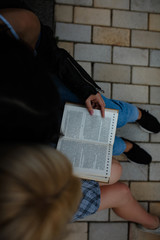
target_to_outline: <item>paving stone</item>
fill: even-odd
[[[110,10],[106,9],[91,8],[75,7],[74,14],[74,22],[77,23],[85,24],[96,25],[100,25],[109,26],[110,24]]]
[[[145,233],[139,230],[134,223],[131,223],[130,226],[129,240],[159,240],[159,236],[148,233]]]
[[[91,63],[89,62],[79,62],[81,61],[77,62],[81,65],[90,76],[92,75],[91,70]]]
[[[111,98],[111,84],[109,83],[99,82],[95,82],[99,85],[97,86],[100,86],[103,91],[104,89],[104,91],[103,95],[107,98]]]
[[[160,163],[152,163],[150,164],[149,175],[149,180],[152,181],[160,181]]]
[[[122,175],[120,179],[120,180],[127,181],[147,181],[148,177],[148,166],[144,165],[143,166],[132,162],[121,162],[122,167],[123,171],[122,169]]]
[[[101,62],[111,62],[111,48],[110,46],[106,46],[91,44],[75,44],[75,59],[79,61],[84,61]]]
[[[113,82],[130,83],[130,73],[131,71],[130,66],[116,65],[111,64],[107,64],[95,63],[94,66],[94,79],[98,81]]]
[[[160,133],[156,134],[151,134],[151,142],[160,142]]]
[[[131,0],[131,10],[141,11],[148,12],[155,12],[159,13],[160,11],[160,1],[158,0],[145,0],[145,3],[144,0]]]
[[[88,224],[86,223],[72,223],[67,225],[67,230],[66,237],[63,238],[63,240],[80,240],[84,239],[82,240],[87,240]]]
[[[113,99],[116,99],[124,101],[132,102],[137,103],[135,102],[144,103],[148,103],[148,87],[146,86],[131,85],[125,84],[113,84],[113,93],[112,95]]]
[[[131,42],[131,46],[136,47],[147,48],[151,48],[160,49],[160,33],[158,32],[141,31],[139,30],[133,30],[132,33]]]
[[[73,43],[71,42],[60,42],[62,41],[58,42],[58,47],[63,48],[70,53],[71,56],[73,56]]]
[[[148,50],[145,50],[136,48],[118,47],[114,47],[113,50],[113,63],[124,64],[130,65],[147,66],[148,64]]]
[[[148,17],[146,13],[140,13],[128,11],[125,11],[113,10],[113,24],[111,24],[115,27],[119,27],[135,29],[147,29],[148,25]]]
[[[66,4],[77,5],[88,6],[92,6],[92,4],[93,0],[55,0],[56,3],[61,3]]]
[[[160,14],[150,14],[149,17],[149,30],[158,31],[160,31]]]
[[[94,223],[90,223],[89,226],[89,240],[98,240],[96,239],[107,240],[109,239],[114,240],[127,240],[128,231],[127,227],[127,223]]]
[[[133,67],[133,71],[132,76],[133,74],[132,81],[134,84],[138,84],[155,85],[160,86],[160,69],[156,68],[139,67]]]
[[[150,66],[156,67],[160,67],[160,50],[150,50]]]
[[[117,128],[116,134],[117,136],[126,138],[132,141],[143,142],[148,142],[149,140],[149,134],[143,131],[134,123],[132,124],[130,123],[120,128]]]
[[[66,23],[56,23],[56,31],[55,35],[61,40],[71,41],[86,42],[90,42],[91,40],[91,27],[89,26],[81,25]]]
[[[129,0],[124,0],[118,1],[120,0],[113,0],[115,1],[111,0],[94,0],[94,5],[95,7],[99,7],[106,8],[104,7],[108,8],[123,9],[129,9]]]
[[[73,14],[73,8],[72,6],[56,5],[55,6],[55,21],[64,22],[72,22]]]
[[[160,104],[160,87],[151,87],[150,90],[150,100],[151,104]],[[160,83],[160,80],[159,81]]]
[[[93,41],[94,43],[103,44],[113,45],[122,46],[129,46],[130,44],[130,31],[127,29],[114,28],[108,27],[93,27]]]
[[[160,216],[160,202],[151,202],[150,205],[150,211],[152,214],[156,214],[154,215]]]
[[[146,201],[160,201],[160,190],[159,192],[160,186],[160,182],[131,182],[131,187],[130,185],[131,191],[133,195],[137,200]]]
[[[105,210],[103,210],[99,211],[92,215],[88,216],[82,220],[80,221],[95,222],[99,222],[103,221],[101,222],[108,221],[108,214],[109,210],[107,209]]]

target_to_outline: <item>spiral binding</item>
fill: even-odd
[[[108,152],[107,161],[106,173],[106,177],[105,177],[106,179],[109,172],[112,155],[112,153],[113,145],[112,147],[113,134],[114,136],[113,131],[115,127],[116,122],[115,119],[116,121],[116,116],[114,112],[112,119],[111,131],[110,135],[109,144]]]

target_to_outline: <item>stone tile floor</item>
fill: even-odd
[[[131,49],[122,47],[128,45],[128,39],[126,43],[128,31],[122,31],[121,39],[121,43],[116,41],[115,36],[110,39],[104,38],[102,44],[95,33],[90,43],[90,36],[98,29],[96,25],[103,25],[105,20],[107,25],[112,26],[109,18],[105,17],[112,11],[112,18],[116,12],[113,6],[120,9],[128,9],[129,3],[133,5],[131,10],[139,12],[138,16],[142,18],[145,17],[143,12],[159,12],[155,4],[159,7],[159,3],[154,0],[152,5],[149,5],[150,0],[147,0],[146,6],[142,5],[143,0],[137,1],[113,1],[103,0],[99,1],[85,0],[87,1],[56,0],[55,14],[57,22],[56,27],[56,33],[60,41],[58,46],[63,47],[75,57],[85,69],[95,80],[99,81],[99,85],[105,90],[105,96],[127,101],[135,103],[139,107],[149,110],[153,114],[160,120],[160,93],[159,72],[160,63],[157,56],[154,62],[151,55],[155,53],[160,57],[160,50],[151,50],[159,38],[158,32],[157,35],[147,35],[151,38],[148,42],[149,46],[144,45],[143,49]],[[142,131],[136,124],[132,123],[125,126],[117,130],[117,135],[128,138],[138,143],[152,155],[153,160],[149,167],[127,162],[123,154],[117,158],[123,166],[123,171],[121,181],[125,182],[130,188],[134,196],[146,210],[160,216],[160,134],[149,134]],[[145,240],[160,240],[160,236],[157,236],[141,232],[137,229],[135,224],[126,221],[116,216],[111,209],[106,209],[76,223],[68,224],[68,234],[63,240]],[[134,21],[128,22],[124,22],[129,30],[136,27],[142,29],[141,21],[136,20],[137,16]],[[78,6],[88,6],[92,8],[99,7],[95,9],[95,18],[91,13],[91,8],[82,9]],[[139,78],[137,83],[137,75],[141,72],[146,75],[144,79]],[[117,11],[117,14],[122,14],[126,17],[125,11]],[[121,53],[125,51],[126,58],[122,59]],[[156,24],[156,31],[160,31],[159,24]],[[102,26],[100,28],[105,33],[109,28],[104,29]],[[117,33],[112,31],[117,29],[111,28],[111,35]],[[153,68],[148,67],[150,55],[151,56],[150,63]],[[100,17],[99,10],[104,21],[100,22]],[[160,18],[160,14],[150,16]],[[118,29],[118,37],[119,35],[123,29]],[[116,24],[122,24],[121,18]],[[148,27],[144,21],[144,30]],[[133,30],[134,35],[140,32]],[[121,48],[113,45],[116,45],[122,44]],[[126,39],[122,38],[126,32]],[[111,76],[107,76],[109,70]],[[137,10],[140,4],[140,11]],[[93,1],[96,5],[91,5]],[[106,7],[106,12],[102,9]],[[98,44],[94,44],[97,40]]]

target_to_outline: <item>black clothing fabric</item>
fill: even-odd
[[[0,140],[14,140],[19,141],[23,140],[42,141],[50,141],[58,135],[60,126],[60,121],[59,117],[60,105],[59,96],[56,88],[50,78],[50,74],[54,74],[74,93],[84,102],[91,94],[95,94],[101,89],[88,74],[72,57],[65,49],[58,48],[56,40],[50,27],[44,26],[41,22],[41,32],[38,46],[36,49],[38,55],[34,56],[30,53],[30,49],[23,43],[16,40],[9,43],[9,49],[3,49],[3,42],[6,47],[7,43],[0,38],[0,52],[6,51],[0,59],[0,66],[7,66],[1,70],[0,87],[0,129],[1,135]],[[25,1],[21,0],[0,0],[0,9],[5,8],[24,8],[30,10]],[[11,69],[7,69],[9,65]],[[16,78],[12,79],[14,75]],[[12,62],[14,63],[12,68]]]
[[[78,97],[84,101],[92,94],[96,94],[99,91],[101,91],[101,89],[89,75],[72,57],[68,52],[63,49],[57,47],[57,43],[55,37],[53,36],[53,32],[51,28],[42,24],[41,25],[41,37],[39,46],[37,50],[37,57],[41,59],[50,72],[57,74],[57,75],[68,88],[75,93]],[[29,8],[24,0],[2,0],[0,3],[0,8],[13,7],[24,8],[29,9]]]
[[[95,82],[88,74],[73,58],[66,50],[57,47],[56,40],[53,36],[53,33],[51,29],[47,26],[42,25],[41,28],[41,38],[39,46],[37,50],[37,57],[40,57],[44,62],[49,71],[57,75],[60,80],[72,91],[83,101],[85,101],[91,94],[95,94],[99,91],[101,91],[101,89]]]
[[[0,9],[7,8],[22,8],[26,9],[31,10],[24,0],[0,0]]]
[[[59,120],[60,102],[58,93],[41,61],[35,58],[32,50],[26,47],[24,43],[7,36],[3,38],[0,38],[0,52],[2,57],[0,59],[0,66],[4,66],[1,68],[0,87],[0,141],[35,141],[50,142],[52,138],[59,134],[59,127],[60,123]]]

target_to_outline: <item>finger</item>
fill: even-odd
[[[105,117],[105,109],[104,105],[102,106],[101,107],[101,114],[104,119]]]
[[[103,99],[99,93],[98,96],[98,100],[99,98],[98,102],[100,106],[101,114],[104,119],[105,115],[105,104]]]
[[[92,114],[93,116],[94,110],[93,112],[93,107],[92,107],[90,99],[89,98],[86,102],[86,106],[91,116]]]

